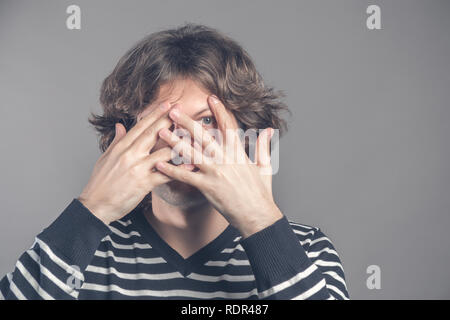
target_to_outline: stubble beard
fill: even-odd
[[[147,194],[145,198],[141,202],[138,206],[146,210],[151,209],[152,196],[156,196],[160,198],[169,204],[173,206],[178,207],[183,209],[187,209],[196,207],[204,205],[208,203],[208,201],[202,193],[196,188],[188,184],[175,180],[158,186],[153,189],[151,193]]]

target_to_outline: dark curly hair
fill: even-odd
[[[151,103],[156,99],[160,86],[178,79],[189,78],[199,83],[212,94],[216,95],[234,115],[243,130],[272,127],[280,130],[280,135],[287,130],[286,121],[280,117],[283,110],[289,112],[287,107],[281,100],[283,93],[265,85],[249,55],[238,43],[214,29],[206,26],[188,23],[178,28],[160,31],[149,35],[138,43],[121,58],[112,72],[103,82],[101,89],[100,100],[103,110],[103,115],[91,114],[89,121],[100,136],[99,147],[104,153],[115,136],[115,123],[122,123],[128,132],[137,122],[137,116]]]

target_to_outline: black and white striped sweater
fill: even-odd
[[[329,238],[318,228],[292,222],[285,216],[270,226],[244,239],[236,228],[230,225],[215,239],[186,259],[169,246],[152,228],[142,213],[135,209],[123,218],[108,225],[96,218],[78,199],[74,199],[57,219],[37,236],[31,248],[22,254],[16,264],[15,269],[0,280],[0,299],[349,299],[344,273],[339,256]]]

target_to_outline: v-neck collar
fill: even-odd
[[[213,240],[187,258],[184,258],[166,242],[159,235],[145,217],[142,211],[136,209],[130,216],[133,225],[146,240],[168,263],[172,265],[184,276],[186,276],[205,263],[210,260],[219,253],[240,234],[237,228],[234,227],[230,224]]]

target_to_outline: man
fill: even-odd
[[[289,221],[273,201],[271,176],[261,172],[271,168],[269,144],[275,130],[284,130],[285,123],[278,114],[287,108],[279,99],[280,94],[265,86],[249,56],[237,43],[213,29],[204,26],[189,24],[179,28],[155,33],[140,42],[125,55],[103,83],[100,100],[104,110],[104,115],[94,115],[90,120],[100,134],[100,147],[103,153],[97,162],[87,185],[54,222],[37,236],[32,247],[19,258],[14,271],[0,281],[0,299],[121,299],[134,298],[157,299],[219,299],[349,299],[344,274],[339,257],[330,240],[317,228]],[[247,143],[238,135],[238,130],[260,129],[252,162]],[[181,157],[185,163],[178,166],[173,155]],[[182,137],[175,133],[183,130],[186,135]],[[213,135],[214,129],[223,135]]]

